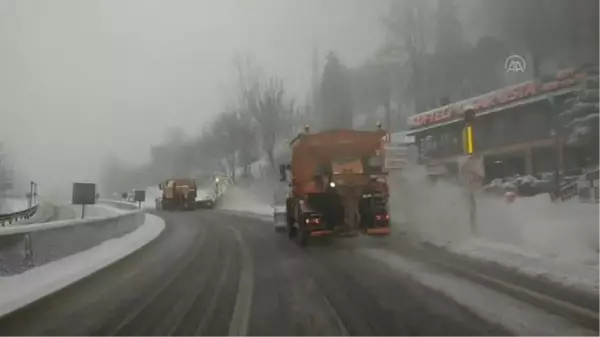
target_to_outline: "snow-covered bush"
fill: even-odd
[[[598,126],[600,114],[599,95],[598,91],[599,87],[598,67],[594,67],[586,70],[587,76],[581,90],[572,98],[565,102],[566,110],[559,114],[558,118],[563,128],[561,132],[565,135],[567,145],[584,148],[590,153],[597,153],[598,145]]]

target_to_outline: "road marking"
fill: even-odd
[[[211,271],[216,263],[220,245],[220,241],[216,239],[215,243],[216,247],[214,249],[215,258],[211,258],[205,271],[200,275],[201,279],[190,279],[198,290],[192,297],[191,294],[186,294],[181,300],[171,304],[171,308],[164,318],[156,324],[159,328],[155,327],[148,334],[153,335],[163,333],[161,332],[168,331],[165,335],[172,336],[179,328],[185,318],[185,316],[194,306],[208,282],[210,276],[212,276]],[[166,327],[166,329],[160,329],[159,323]]]
[[[227,255],[226,260],[224,264],[222,273],[220,278],[216,286],[212,297],[203,315],[200,323],[195,331],[195,335],[205,335],[205,330],[207,327],[207,325],[212,319],[217,302],[219,296],[223,288],[225,282],[229,273],[233,252]]]
[[[346,327],[338,313],[334,308],[326,296],[323,293],[323,298],[326,304],[329,308],[334,318],[336,324],[339,330],[341,336],[350,336],[349,332],[347,331]]]
[[[199,253],[200,249],[204,244],[206,240],[208,230],[205,226],[201,237],[193,241],[190,247],[192,249],[197,247],[197,252],[195,249],[193,255],[189,255],[182,268],[176,273],[171,274],[168,280],[163,284],[160,287],[156,292],[146,298],[142,305],[135,308],[129,314],[124,317],[121,321],[108,335],[114,336],[122,329],[130,323],[145,309],[178,277],[194,260],[195,256]]]
[[[247,332],[251,309],[253,293],[254,268],[252,255],[242,236],[241,232],[234,228],[228,227],[233,233],[240,246],[241,250],[242,263],[237,295],[228,333],[229,336],[243,336],[247,335]]]

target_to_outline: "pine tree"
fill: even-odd
[[[566,144],[570,146],[578,147],[583,150],[586,158],[586,165],[594,164],[590,160],[597,164],[598,158],[598,145],[599,131],[598,127],[599,121],[599,95],[598,91],[599,85],[598,67],[586,71],[588,76],[583,84],[582,88],[577,95],[566,102],[567,109],[563,112],[559,114],[559,121],[562,126],[562,132],[566,137]]]
[[[353,113],[351,100],[350,87],[345,67],[341,63],[338,57],[332,51],[327,57],[324,69],[320,91],[322,114],[322,123],[321,127],[324,129],[335,129],[352,128]]]

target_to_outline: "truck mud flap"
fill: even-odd
[[[368,235],[377,236],[383,236],[391,234],[391,230],[390,227],[378,227],[376,228],[367,228],[365,233]]]
[[[334,231],[334,235],[337,237],[342,238],[352,238],[360,236],[358,231],[353,231],[349,230],[345,227],[336,227]]]
[[[310,234],[311,237],[318,237],[330,235],[334,232],[331,230],[318,230],[316,231],[312,231]]]

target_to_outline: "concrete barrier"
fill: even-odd
[[[76,219],[0,228],[0,276],[8,276],[18,274],[30,269],[62,258],[88,249],[112,238],[117,238],[134,231],[144,223],[145,213],[138,211],[134,211],[104,218]]]

